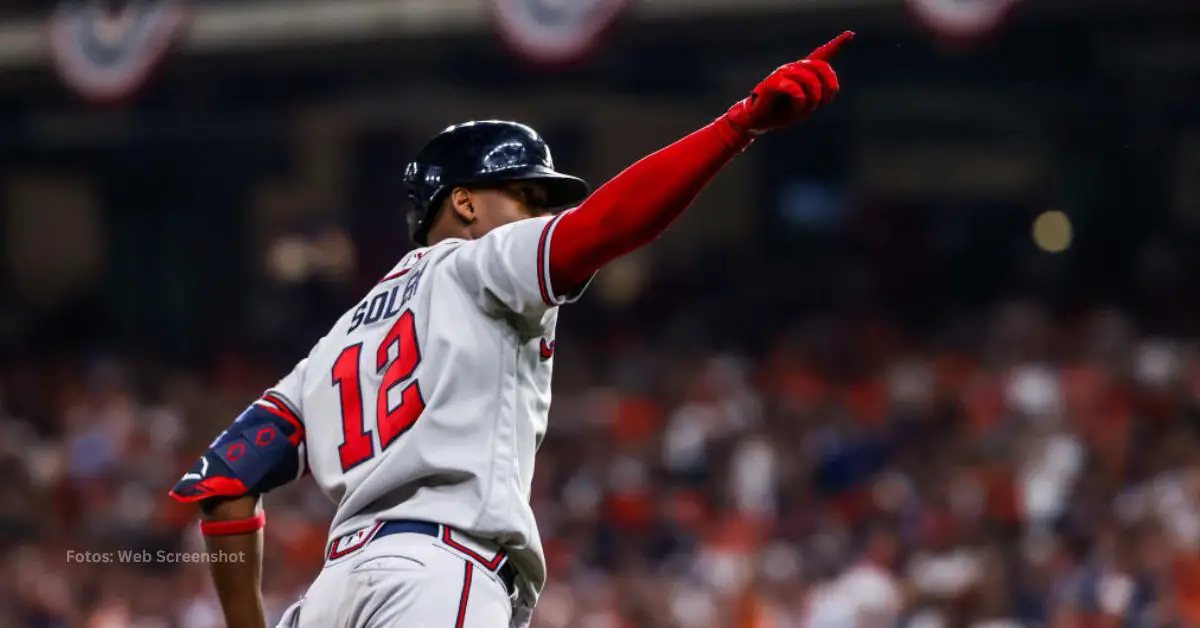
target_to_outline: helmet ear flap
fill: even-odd
[[[440,168],[426,165],[419,160],[408,163],[404,171],[403,180],[411,207],[407,215],[410,236],[418,245],[428,246],[427,237],[429,228],[436,215],[438,207],[435,203],[440,192]]]
[[[422,246],[428,246],[428,232],[439,213],[445,196],[444,191],[440,190],[429,199],[425,199],[416,194],[410,193],[409,198],[413,208],[408,214],[408,218],[410,235],[416,243]]]
[[[416,207],[416,203],[414,203],[414,208],[406,214],[410,237],[420,246],[427,246],[428,226],[430,222],[425,215],[429,212]]]

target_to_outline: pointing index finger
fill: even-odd
[[[852,40],[856,34],[852,31],[845,31],[829,42],[821,46],[811,53],[807,58],[811,60],[827,61],[835,55],[840,49],[845,44]]]

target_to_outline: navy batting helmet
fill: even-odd
[[[518,181],[535,181],[545,186],[548,207],[559,208],[581,201],[590,191],[583,179],[556,172],[548,145],[532,128],[515,122],[491,120],[469,122],[447,128],[429,142],[406,168],[404,180],[414,210],[409,216],[411,237],[420,245],[427,245],[428,231],[436,216],[446,195],[456,186],[476,186]]]

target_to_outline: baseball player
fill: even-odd
[[[475,628],[526,625],[547,576],[541,541],[529,502],[535,455],[547,428],[558,306],[576,301],[601,266],[658,238],[718,171],[764,132],[798,122],[835,97],[840,86],[828,59],[854,35],[847,31],[802,60],[781,66],[717,120],[636,163],[590,195],[584,180],[555,171],[548,147],[532,129],[514,122],[480,121],[450,127],[427,143],[403,177],[413,204],[412,233],[420,247],[407,254],[379,283],[337,320],[304,360],[237,418],[172,489],[172,497],[202,507],[201,529],[210,551],[247,559],[213,562],[211,570],[228,627],[257,628],[265,625],[260,583],[264,494],[308,473],[337,505],[326,548],[326,565],[304,597],[287,611],[280,625],[329,628],[386,626]],[[558,214],[550,209],[579,204]]]

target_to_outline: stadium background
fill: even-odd
[[[837,104],[797,130],[766,137],[732,166],[660,243],[603,272],[585,300],[561,320],[551,431],[540,455],[534,497],[552,572],[535,626],[821,627],[1200,626],[1200,358],[1196,345],[1200,214],[1200,19],[1191,0],[1022,0],[980,33],[951,35],[903,0],[724,1],[636,0],[585,56],[549,66],[505,44],[481,0],[200,2],[181,40],[140,89],[117,104],[92,104],[59,75],[47,50],[45,2],[0,2],[0,471],[0,626],[204,628],[221,624],[203,565],[68,562],[67,552],[198,548],[193,513],[166,500],[166,489],[219,430],[287,369],[408,248],[399,173],[423,139],[465,118],[518,118],[544,132],[561,167],[598,184],[638,157],[717,116],[766,72],[848,28],[860,35],[836,64],[844,87]],[[273,619],[317,571],[331,505],[305,481],[269,497],[265,589]],[[992,0],[950,1],[985,10]]]

